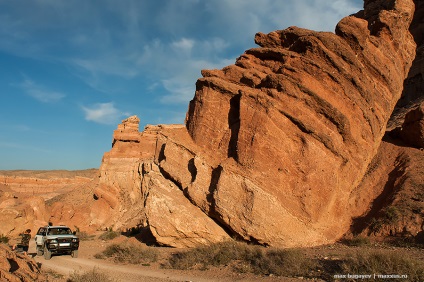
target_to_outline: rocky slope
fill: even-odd
[[[411,0],[384,1],[365,1],[363,12],[341,19],[334,33],[318,32],[292,27],[285,30],[256,35],[255,42],[261,47],[248,50],[232,65],[220,70],[202,71],[203,77],[197,81],[195,97],[190,103],[185,126],[148,126],[142,133],[138,133],[138,120],[135,116],[124,121],[115,132],[112,150],[105,154],[100,171],[100,180],[95,196],[100,215],[97,224],[119,228],[135,226],[147,227],[160,244],[181,247],[222,240],[231,236],[266,245],[297,246],[309,246],[332,242],[340,238],[349,228],[352,218],[367,212],[372,202],[383,192],[377,188],[364,200],[364,177],[379,149],[389,118],[402,93],[404,81],[415,57],[416,45],[409,29],[414,13],[414,4]],[[415,25],[420,25],[420,17],[417,10]]]
[[[139,228],[161,245],[187,247],[225,240],[232,237],[259,244],[290,247],[319,245],[336,241],[346,233],[382,236],[415,236],[423,232],[424,200],[423,174],[424,108],[422,101],[424,85],[423,52],[423,2],[407,0],[366,0],[362,11],[341,20],[333,33],[312,31],[294,27],[266,34],[258,33],[254,40],[260,47],[248,50],[236,60],[235,64],[220,70],[205,70],[196,85],[196,93],[189,106],[185,125],[149,125],[139,132],[139,119],[135,116],[124,120],[113,134],[112,149],[104,155],[100,169],[75,175],[65,174],[58,178],[48,172],[17,175],[11,172],[0,174],[0,217],[2,223],[0,234],[17,234],[24,228],[34,229],[50,221],[54,224],[65,224],[83,231],[108,228],[124,230]]]
[[[10,248],[3,244],[0,244],[0,281],[15,282],[23,282],[42,281],[46,281],[47,276],[41,274],[40,267],[34,260],[26,256],[13,252]]]

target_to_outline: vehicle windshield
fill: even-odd
[[[70,228],[50,228],[48,232],[48,235],[68,235],[72,234],[72,230],[71,232]]]

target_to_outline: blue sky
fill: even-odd
[[[137,115],[140,119],[140,130],[147,124],[183,123],[188,104],[194,95],[196,82],[202,69],[219,69],[234,63],[236,58],[249,48],[257,47],[254,43],[255,32],[268,32],[294,25],[315,30],[333,31],[338,19],[362,9],[362,1],[354,0],[138,0],[31,0],[0,0],[0,86],[1,100],[0,123],[0,170],[23,169],[72,169],[99,168],[103,153],[110,150],[113,131],[122,120],[131,115]]]

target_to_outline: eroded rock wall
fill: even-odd
[[[335,34],[310,31],[293,27],[266,35],[260,33],[256,35],[255,42],[262,47],[248,50],[232,65],[221,70],[203,71],[204,78],[198,80],[195,98],[191,101],[187,119],[187,128],[195,143],[214,152],[221,161],[225,171],[244,171],[236,176],[244,180],[232,181],[233,185],[229,188],[225,175],[219,178],[213,195],[215,207],[215,217],[224,225],[243,236],[264,243],[270,242],[288,246],[320,244],[331,241],[340,236],[349,225],[350,217],[345,208],[351,191],[361,180],[369,163],[375,155],[385,131],[386,124],[397,101],[401,95],[403,84],[415,55],[415,44],[408,30],[413,15],[414,7],[412,1],[366,1],[364,11],[341,20],[337,26]],[[234,215],[244,215],[253,210],[266,208],[269,215],[256,222],[249,220],[234,221]],[[247,209],[240,203],[239,190],[251,195],[251,208]],[[234,159],[233,165],[225,166],[229,159]],[[311,239],[299,236],[300,232],[308,235]],[[233,191],[221,196],[225,189]]]
[[[97,203],[111,212],[99,224],[112,224],[116,227],[147,226],[160,244],[185,247],[223,240],[233,236],[263,245],[296,246],[310,246],[333,242],[341,237],[349,228],[353,213],[348,207],[380,145],[390,116],[403,91],[403,84],[415,56],[416,46],[409,30],[414,13],[413,0],[400,0],[394,1],[370,0],[365,2],[363,11],[343,19],[337,25],[335,33],[312,31],[294,27],[266,34],[258,33],[254,41],[261,47],[248,50],[237,59],[236,63],[221,70],[202,71],[203,78],[197,80],[195,97],[190,103],[186,119],[186,126],[166,126],[148,127],[138,135],[138,119],[134,117],[124,121],[115,132],[112,150],[105,154],[100,171],[100,182],[95,194]],[[93,218],[98,210],[93,208]],[[367,202],[362,207],[365,212]]]

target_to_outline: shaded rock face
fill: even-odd
[[[418,107],[412,110],[406,114],[404,123],[402,127],[401,136],[404,141],[408,144],[414,147],[420,148],[424,148],[424,101]]]
[[[26,256],[21,255],[14,252],[8,247],[4,244],[0,244],[0,281],[21,282],[47,281],[47,277],[41,273],[39,265],[33,260]]]
[[[422,104],[407,113],[401,131],[395,130],[387,133],[377,153],[369,167],[366,174],[361,183],[351,194],[350,207],[352,211],[353,223],[346,236],[358,235],[373,236],[384,238],[393,238],[406,237],[418,239],[424,230],[424,150],[415,148],[414,144],[419,144],[424,136],[422,130],[414,130],[416,125],[423,121]]]
[[[334,33],[318,32],[292,27],[285,30],[256,35],[255,42],[261,47],[248,50],[232,65],[220,70],[202,71],[203,78],[197,80],[195,97],[190,103],[186,119],[186,126],[149,126],[138,135],[138,119],[134,117],[124,121],[115,132],[112,150],[105,154],[100,171],[99,187],[96,191],[97,203],[108,210],[110,216],[97,223],[123,228],[145,225],[160,244],[179,247],[186,247],[228,239],[230,236],[265,245],[294,246],[310,246],[333,242],[341,237],[349,228],[352,216],[358,216],[357,205],[350,204],[356,196],[362,180],[381,143],[388,120],[403,90],[403,84],[415,56],[416,46],[409,30],[414,11],[414,4],[411,0],[385,1],[365,1],[364,10],[339,22]],[[371,202],[363,201],[360,207],[363,213]],[[93,216],[100,210],[92,208]]]
[[[417,45],[417,54],[410,71],[408,77],[405,81],[403,94],[397,105],[398,109],[406,106],[412,103],[416,100],[424,100],[424,1],[415,1],[416,5],[416,9],[414,18],[410,28],[411,33],[414,37],[415,41]]]

